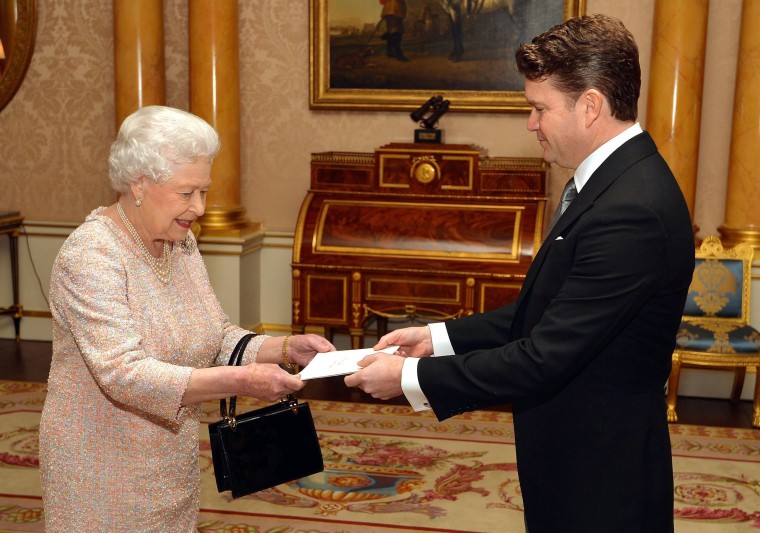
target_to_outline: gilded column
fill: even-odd
[[[116,120],[117,128],[129,114],[146,105],[161,105],[165,103],[165,70],[163,22],[163,9],[162,0],[113,0]]]
[[[646,127],[672,170],[683,192],[693,219],[695,198],[705,55],[709,0],[655,0],[653,38]]]
[[[212,171],[213,186],[208,193],[206,214],[200,220],[204,234],[215,232],[238,234],[240,230],[252,226],[245,217],[245,210],[240,204],[240,108],[238,30],[238,8],[236,0],[189,0],[190,111],[210,122],[220,136],[222,148],[214,163]]]
[[[740,242],[747,242],[753,245],[757,255],[760,251],[760,177],[760,168],[757,163],[757,152],[760,145],[760,100],[757,95],[760,90],[760,34],[757,30],[757,23],[760,18],[760,0],[744,0],[743,5],[735,90],[733,122],[728,175],[725,221],[719,230],[723,241],[731,245]]]

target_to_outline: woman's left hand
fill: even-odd
[[[289,337],[287,341],[287,356],[291,363],[304,367],[312,360],[317,353],[324,352],[335,351],[336,349],[327,339],[315,334],[306,334],[302,335],[294,335]]]

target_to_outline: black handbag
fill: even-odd
[[[278,403],[235,416],[236,397],[230,397],[230,408],[228,413],[225,398],[220,401],[221,421],[209,424],[209,432],[213,465],[218,492],[231,491],[232,498],[237,498],[301,478],[324,470],[323,459],[309,404],[305,402],[298,402],[294,396],[290,395]],[[238,366],[249,340],[256,334],[246,334],[237,344],[229,361],[229,365]]]

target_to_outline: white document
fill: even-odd
[[[344,375],[354,373],[362,368],[358,366],[358,362],[366,356],[374,353],[381,352],[392,354],[398,350],[399,346],[390,346],[381,350],[367,349],[362,349],[338,351],[319,353],[312,360],[300,373],[301,380],[306,380],[334,376]]]

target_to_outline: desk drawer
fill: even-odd
[[[350,288],[349,277],[348,273],[314,272],[306,272],[305,277],[305,288],[304,319],[307,324],[342,325],[348,325],[349,293]]]
[[[382,316],[395,317],[405,316],[441,320],[452,318],[465,314],[466,301],[472,301],[472,289],[468,290],[466,281],[460,277],[417,276],[404,274],[394,276],[384,275],[369,275],[365,278],[364,297],[367,316],[374,314]]]
[[[367,276],[365,300],[369,303],[380,301],[419,304],[461,305],[463,296],[462,279],[421,277],[398,275],[400,276]]]

